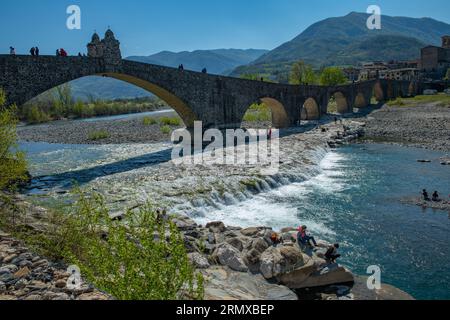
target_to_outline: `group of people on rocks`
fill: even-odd
[[[303,225],[298,228],[297,239],[296,239],[299,246],[305,247],[309,247],[313,248],[318,247],[318,245],[314,237],[308,234],[307,230],[307,226]],[[337,242],[326,249],[325,257],[328,262],[335,263],[337,259],[341,257],[341,254],[337,253],[340,246]],[[272,241],[274,246],[283,243],[283,239],[279,237],[279,235],[274,231],[271,236]]]
[[[423,189],[422,193],[423,197],[423,200],[428,202],[431,201],[436,202],[440,202],[441,200],[439,195],[437,191],[434,192],[431,199],[430,198],[428,193],[426,189]]]

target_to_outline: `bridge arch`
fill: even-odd
[[[355,98],[354,107],[358,109],[360,109],[366,107],[368,104],[368,102],[366,102],[366,99],[363,93],[361,92],[359,92]]]
[[[319,106],[315,99],[313,98],[308,98],[304,103],[301,110],[301,117],[300,115],[301,120],[319,120],[320,118],[320,111]]]
[[[259,100],[263,102],[263,103],[271,109],[272,115],[272,123],[273,127],[278,128],[285,128],[290,126],[290,124],[289,117],[286,110],[284,106],[281,102],[276,99],[268,97],[266,97]]]
[[[349,108],[348,110],[349,104],[347,98],[343,92],[339,91],[335,91],[330,94],[329,104],[328,102],[327,112],[330,113],[330,106],[331,102],[335,102],[335,110],[331,110],[331,113],[336,112],[340,114],[344,114],[349,113]]]
[[[384,101],[385,99],[384,92],[380,82],[376,82],[373,88],[373,95],[378,102]]]
[[[251,103],[247,104],[247,107],[243,111],[241,117],[241,123],[244,122],[244,119],[250,106],[256,104],[264,104],[269,110],[270,108],[272,126],[276,128],[286,128],[290,126],[290,122],[289,117],[284,105],[277,99],[270,97],[263,97],[252,101]]]
[[[119,80],[129,83],[146,90],[155,95],[159,98],[167,103],[171,107],[176,111],[183,121],[187,128],[194,128],[194,122],[198,120],[199,118],[188,104],[174,94],[168,90],[162,87],[148,81],[129,75],[121,73],[103,73],[102,76],[110,77]]]

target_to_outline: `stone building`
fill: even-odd
[[[120,48],[120,43],[115,37],[113,32],[108,28],[102,41],[96,32],[92,37],[91,42],[87,46],[88,56],[94,58],[104,58],[106,63],[115,65],[120,64],[122,58]]]
[[[425,78],[436,80],[441,80],[445,75],[447,71],[450,67],[450,36],[442,36],[442,47],[434,46],[427,46],[421,50],[421,70]]]

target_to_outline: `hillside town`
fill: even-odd
[[[376,79],[397,80],[402,80],[406,81],[417,80],[428,82],[439,82],[446,79],[447,73],[450,68],[450,36],[447,35],[442,37],[442,45],[438,46],[430,45],[422,48],[420,58],[408,61],[375,61],[364,63],[360,66],[356,67],[348,67],[343,70],[349,81],[364,81]]]

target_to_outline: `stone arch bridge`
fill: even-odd
[[[274,127],[282,128],[297,124],[302,119],[317,119],[327,113],[327,108],[330,98],[334,95],[339,113],[352,113],[355,108],[362,108],[369,105],[374,94],[378,101],[382,101],[402,96],[414,96],[420,91],[420,83],[403,81],[378,80],[331,87],[281,84],[219,76],[136,62],[121,59],[120,52],[114,52],[112,58],[107,49],[99,55],[91,54],[87,57],[27,56],[0,55],[0,86],[6,91],[7,103],[21,105],[36,96],[57,86],[82,77],[94,75],[115,78],[135,85],[149,91],[168,103],[180,116],[188,128],[192,128],[195,121],[202,121],[204,129],[213,128],[224,129],[241,127],[242,120],[250,105],[263,101],[272,111]]]

